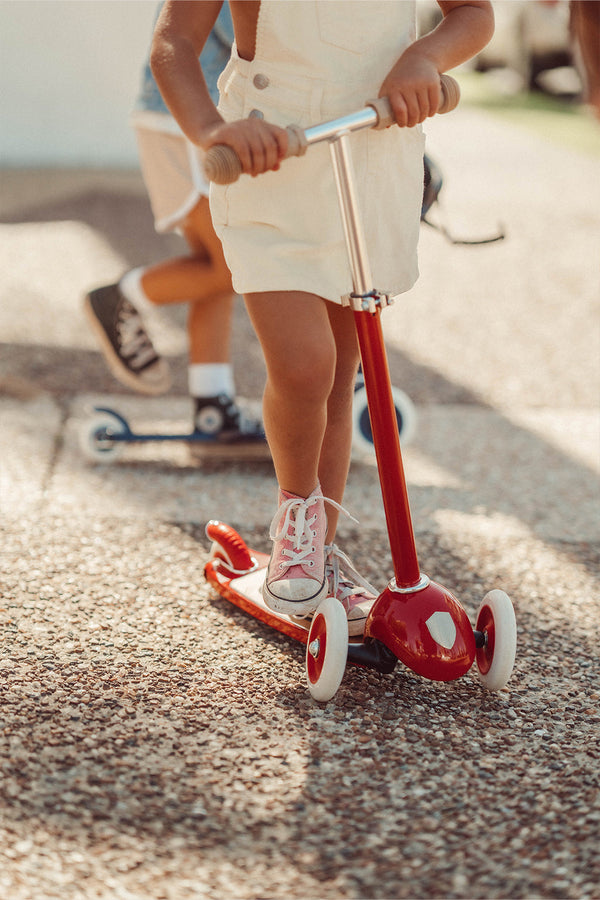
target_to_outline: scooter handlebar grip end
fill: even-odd
[[[304,130],[299,126],[293,124],[286,127],[286,131],[288,136],[288,146],[286,154],[286,158],[294,156],[303,156],[306,152],[307,146],[308,146]]]
[[[437,113],[443,114],[454,110],[457,106],[460,100],[460,88],[458,83],[455,79],[448,75],[442,74],[440,78],[442,93],[442,100]]]
[[[233,148],[227,145],[214,145],[207,151],[204,162],[204,172],[208,181],[221,185],[230,184],[237,181],[242,172],[242,167],[239,159]]]
[[[389,99],[386,97],[381,97],[376,99],[368,101],[367,105],[374,109],[377,115],[377,123],[374,127],[375,130],[385,129],[394,124],[395,120]]]

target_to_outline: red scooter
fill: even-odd
[[[289,126],[290,155],[301,155],[312,145],[325,140],[329,143],[353,282],[353,306],[394,571],[394,577],[375,602],[368,617],[362,641],[349,640],[345,610],[333,596],[324,599],[306,628],[267,608],[260,596],[269,556],[251,551],[237,532],[225,523],[210,521],[205,530],[212,543],[209,562],[205,566],[205,576],[222,596],[267,624],[305,643],[307,684],[312,697],[322,702],[333,698],[341,682],[347,662],[389,673],[399,660],[416,673],[432,680],[449,681],[463,676],[476,661],[480,679],[485,688],[498,691],[507,683],[514,665],[516,649],[516,623],[512,602],[502,590],[491,590],[481,601],[474,630],[464,609],[451,592],[420,571],[408,499],[390,378],[380,319],[382,309],[389,304],[389,298],[373,287],[356,193],[350,146],[352,132],[367,128],[387,127],[394,122],[387,99],[378,99],[359,112],[305,130]],[[206,170],[209,178],[218,183],[232,183],[242,171],[236,155],[228,146],[217,146],[207,153]],[[443,103],[440,112],[449,112],[459,101],[458,84],[448,76],[442,76]]]

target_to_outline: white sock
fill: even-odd
[[[235,390],[232,367],[230,363],[217,363],[213,364],[190,364],[188,368],[188,387],[191,397],[212,397],[224,394],[233,399],[235,395]]]
[[[121,279],[119,283],[119,287],[122,292],[138,310],[141,314],[150,310],[156,310],[156,305],[149,299],[144,291],[141,283],[141,279],[146,269],[143,267],[138,267],[127,272]]]

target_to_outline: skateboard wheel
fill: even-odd
[[[91,420],[84,423],[80,429],[79,440],[81,450],[88,460],[92,462],[112,463],[120,457],[125,447],[125,442],[113,440],[114,436],[125,433],[120,418],[107,412],[95,414]]]
[[[355,390],[353,402],[353,450],[360,455],[374,455],[374,443],[369,414],[365,384],[358,384]],[[411,441],[415,434],[417,416],[415,407],[409,396],[404,391],[392,386],[392,393],[399,435],[402,444],[406,445]]]
[[[306,657],[306,672],[309,692],[315,700],[322,702],[330,700],[336,693],[341,683],[347,662],[348,650],[348,628],[345,610],[335,597],[326,597],[319,606],[314,615],[308,637]]]
[[[243,574],[256,568],[257,564],[241,536],[230,526],[220,521],[212,520],[207,523],[205,530],[207,536],[212,542],[210,552],[211,556],[225,563],[228,570],[233,574]]]
[[[516,621],[513,606],[507,594],[500,590],[493,590],[484,597],[477,614],[476,630],[483,633],[485,637],[485,645],[476,649],[476,659],[479,677],[484,687],[490,690],[501,690],[507,683],[513,670],[516,653],[517,634]]]

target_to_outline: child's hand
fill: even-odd
[[[388,97],[397,123],[400,127],[412,127],[424,121],[427,117],[435,115],[441,102],[440,74],[433,62],[423,55],[412,52],[410,47],[390,72],[383,83],[379,93],[379,97]]]
[[[233,148],[240,160],[243,172],[254,177],[266,171],[278,169],[280,161],[285,157],[288,145],[288,136],[285,130],[265,122],[259,118],[252,117],[230,123],[219,122],[208,128],[202,138],[201,145],[204,151],[217,144],[225,144]]]

